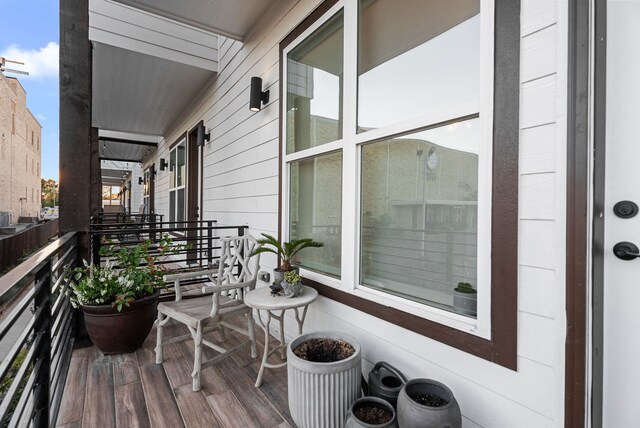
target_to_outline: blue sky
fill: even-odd
[[[30,76],[7,73],[7,76],[17,77],[27,93],[27,106],[42,125],[42,177],[58,179],[59,104],[58,77],[59,9],[59,0],[0,0],[1,19],[0,24],[0,55],[6,58],[25,62],[25,66],[16,66],[7,63],[7,68],[23,69],[30,72]]]

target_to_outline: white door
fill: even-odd
[[[606,150],[604,299],[603,410],[603,427],[640,427],[640,259],[620,260],[612,250],[617,243],[627,241],[640,247],[640,214],[627,218],[621,218],[614,214],[614,206],[621,201],[632,201],[640,206],[640,1],[609,0],[607,4],[607,77]],[[630,205],[622,213],[629,213]]]

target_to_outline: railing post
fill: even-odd
[[[35,338],[41,337],[37,347],[34,351],[35,362],[34,367],[38,367],[38,362],[40,362],[38,371],[35,376],[36,376],[34,395],[34,426],[41,427],[50,426],[49,416],[50,412],[50,379],[51,345],[51,259],[44,266],[36,275],[35,280],[34,307],[36,317],[34,321],[34,332]]]
[[[90,224],[91,233],[90,237],[91,255],[91,263],[95,265],[100,265],[100,235],[100,226],[102,223],[102,218],[100,215],[96,217],[92,217]]]
[[[155,243],[156,239],[156,235],[155,231],[157,228],[156,216],[154,213],[150,213],[152,214],[149,214],[150,218],[149,227],[151,228],[150,239],[151,241]]]
[[[213,221],[207,221],[207,260],[208,266],[211,266],[213,262]]]

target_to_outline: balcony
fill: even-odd
[[[260,365],[260,358],[251,359],[249,352],[239,353],[203,370],[201,391],[193,392],[191,388],[191,374],[193,359],[193,342],[165,345],[165,359],[163,365],[155,364],[155,327],[140,350],[131,354],[104,356],[94,346],[73,351],[65,389],[56,426],[113,427],[155,426],[180,427],[284,427],[295,426],[289,417],[287,401],[287,378],[286,367],[266,370],[262,387],[256,388],[254,384]],[[165,326],[167,337],[187,333],[185,326],[170,323]],[[227,340],[232,345],[239,340],[234,334],[228,334]],[[258,355],[262,355],[263,336],[258,334],[259,344]],[[205,358],[215,357],[215,352],[206,348],[210,352]],[[279,362],[277,357],[273,356],[273,363]]]
[[[261,361],[250,357],[249,352],[239,353],[203,370],[201,392],[192,392],[193,342],[166,344],[164,364],[155,364],[155,326],[141,348],[134,353],[105,356],[96,347],[77,347],[77,321],[66,293],[70,280],[68,273],[78,264],[81,246],[78,233],[68,233],[34,255],[0,279],[0,301],[3,305],[3,317],[0,326],[0,348],[3,358],[0,368],[0,425],[5,426],[123,426],[184,426],[257,427],[293,425],[288,412],[286,368],[266,370],[261,388],[254,387]],[[94,263],[99,263],[98,247],[108,239],[114,245],[135,245],[143,240],[159,240],[164,234],[171,234],[175,241],[189,243],[190,248],[166,261],[167,266],[177,270],[216,264],[219,236],[244,233],[247,226],[222,226],[212,222],[164,222],[151,218],[112,218],[108,216],[94,219],[90,233]],[[184,299],[201,294],[202,282],[183,283]],[[165,328],[165,338],[188,333],[185,326],[169,323]],[[227,332],[227,344],[233,345],[240,340],[234,332]],[[175,293],[169,287],[160,298],[171,301]],[[258,333],[258,355],[262,355],[264,340]],[[205,358],[213,358],[217,352],[205,347]],[[281,362],[275,354],[269,361],[274,364]]]

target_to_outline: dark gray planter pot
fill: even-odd
[[[274,276],[274,284],[281,284],[284,280],[284,276],[285,272],[280,270],[280,268],[276,268],[273,270]],[[292,266],[292,270],[297,271],[295,272],[299,273],[299,267],[297,266]]]
[[[405,384],[399,395],[397,404],[398,424],[400,428],[420,428],[424,427],[437,428],[461,428],[461,414],[458,402],[449,388],[443,384],[434,380],[428,379],[413,379]],[[414,394],[434,394],[448,402],[445,406],[433,407],[417,403],[409,396]]]
[[[299,428],[315,428],[342,427],[348,410],[356,399],[360,396],[361,380],[361,349],[359,343],[351,336],[338,332],[315,332],[301,335],[291,341],[287,346],[288,400],[291,417]],[[307,361],[296,356],[292,351],[304,341],[315,338],[326,338],[348,342],[355,350],[353,355],[343,360],[330,363],[320,363]]]
[[[355,401],[349,410],[346,418],[344,428],[398,428],[396,411],[391,404],[387,401],[377,397],[364,397]],[[389,422],[381,424],[372,424],[366,423],[358,419],[355,415],[355,411],[361,406],[373,406],[381,408],[388,411],[393,415],[392,418]]]
[[[458,313],[466,315],[475,316],[477,315],[477,293],[465,293],[454,290],[453,295],[454,310]]]

